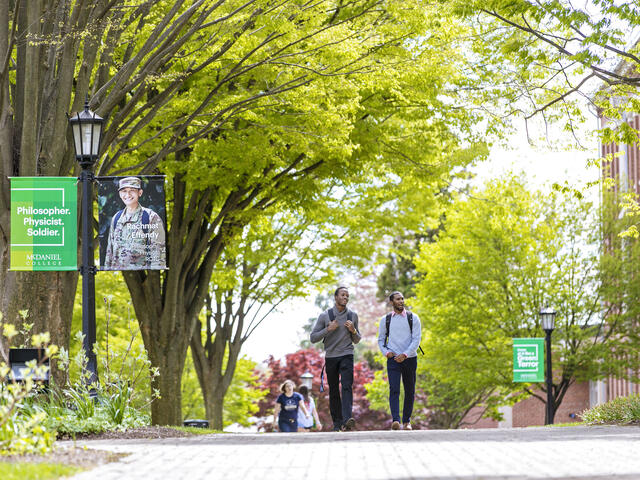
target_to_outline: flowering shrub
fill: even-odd
[[[116,430],[122,430],[151,424],[148,409],[149,402],[158,395],[154,391],[148,400],[137,384],[147,371],[151,379],[159,373],[151,367],[143,348],[133,349],[133,337],[124,351],[120,349],[102,351],[98,356],[102,361],[100,372],[101,379],[100,383],[88,383],[86,375],[87,359],[83,349],[70,359],[67,351],[62,348],[58,360],[58,366],[66,373],[67,383],[62,387],[52,386],[46,398],[36,399],[31,406],[34,411],[45,412],[47,425],[61,436],[74,436],[78,434],[93,433]],[[79,333],[75,339],[81,344],[84,337]],[[73,376],[71,372],[79,372],[79,377],[71,380]]]
[[[612,400],[586,410],[580,415],[583,421],[588,424],[594,425],[598,424],[619,425],[636,424],[640,423],[640,395],[632,395],[627,397],[618,397]]]

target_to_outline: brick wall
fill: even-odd
[[[567,392],[554,418],[554,423],[562,423],[580,421],[579,414],[589,407],[589,385],[587,381],[582,383],[574,383]],[[532,396],[514,405],[512,412],[513,427],[523,427],[535,425],[544,425],[545,411],[545,404]],[[539,392],[540,395],[547,395],[543,392]],[[575,418],[571,418],[571,414],[575,414]]]
[[[554,423],[564,423],[580,421],[579,414],[590,407],[589,390],[589,382],[573,384],[567,392],[560,407],[555,415]],[[537,426],[544,425],[545,411],[545,404],[533,396],[526,399],[514,405],[510,413],[511,419],[511,424],[506,426],[519,427]],[[465,418],[465,424],[462,428],[476,429],[493,428],[499,428],[498,422],[492,419],[477,419],[482,412],[480,408],[474,408]],[[543,392],[537,392],[542,395],[547,395]]]

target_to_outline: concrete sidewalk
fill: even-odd
[[[640,427],[541,427],[521,429],[463,430],[399,432],[395,431],[289,434],[223,434],[160,440],[107,440],[76,442],[78,446],[131,454],[118,461],[75,476],[74,480],[183,479],[241,479],[273,480],[288,479],[338,480],[475,479],[499,480],[510,479],[640,479]],[[61,446],[70,447],[72,442],[61,442]]]

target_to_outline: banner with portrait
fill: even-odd
[[[98,177],[99,238],[100,252],[100,270],[153,270],[166,269],[166,212],[164,182],[166,176],[160,175],[151,176]]]

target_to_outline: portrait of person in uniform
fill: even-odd
[[[125,177],[118,180],[118,195],[121,203],[125,207],[120,209],[111,217],[108,227],[108,238],[101,270],[123,270],[166,269],[166,235],[162,218],[154,210],[142,206],[140,202],[145,200],[141,177]]]

